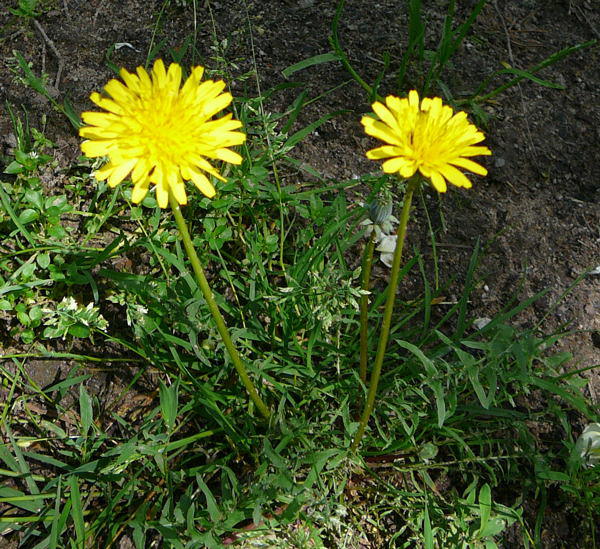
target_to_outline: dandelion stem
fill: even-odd
[[[184,219],[181,212],[179,204],[171,192],[169,192],[169,201],[186,251],[194,272],[195,276],[215,322],[224,344],[228,351],[232,361],[250,397],[262,415],[268,420],[270,416],[270,411],[259,395],[247,372],[233,343],[226,325],[215,300],[211,289],[206,278],[199,259],[192,242]]]
[[[394,254],[381,332],[378,344],[377,353],[369,385],[369,390],[357,432],[350,448],[351,453],[357,450],[362,438],[374,407],[376,394],[388,341],[398,282],[404,242],[405,240],[411,205],[413,195],[420,182],[420,176],[416,174],[408,182],[404,198],[404,202],[397,232],[397,242]]]
[[[366,385],[367,379],[368,343],[368,311],[369,297],[367,294],[363,294],[360,299],[360,355],[359,374],[361,382]],[[372,264],[375,242],[375,230],[373,230],[370,235],[369,241],[364,251],[362,266],[362,277],[361,288],[364,292],[369,290]]]

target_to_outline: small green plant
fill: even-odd
[[[45,328],[43,334],[45,338],[56,338],[61,337],[63,340],[68,335],[79,338],[87,338],[91,336],[93,330],[106,330],[108,324],[99,312],[98,308],[91,303],[84,307],[80,306],[71,296],[58,303],[56,309],[49,309],[41,310],[39,315],[35,315],[40,319],[43,312]]]
[[[57,111],[65,115],[71,124],[73,128],[78,129],[82,124],[81,120],[74,109],[72,104],[68,98],[64,98],[61,104],[55,94],[51,92],[46,80],[45,74],[40,77],[35,75],[32,69],[31,64],[27,62],[20,52],[14,50],[14,67],[13,71],[16,75],[17,79],[21,80],[25,85],[31,88],[48,100]]]
[[[35,17],[39,15],[36,11],[38,3],[38,0],[18,0],[18,6],[16,9],[12,8],[9,8],[9,11],[13,14],[17,16],[27,18],[31,18]]]

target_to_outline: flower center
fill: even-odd
[[[149,157],[156,161],[166,161],[176,163],[179,158],[186,155],[190,148],[190,135],[185,114],[178,106],[177,99],[163,96],[146,102],[135,113],[134,122],[137,127],[133,133],[137,138],[137,143],[132,143],[133,147],[143,146]]]

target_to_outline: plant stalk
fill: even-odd
[[[397,242],[394,254],[381,332],[378,344],[377,353],[369,385],[367,398],[357,432],[350,448],[351,453],[356,451],[362,439],[374,407],[376,394],[388,341],[398,282],[404,242],[405,240],[413,195],[420,182],[420,176],[416,173],[408,182],[404,198],[404,202],[397,231]]]
[[[186,251],[194,272],[195,276],[215,322],[220,335],[228,351],[235,368],[251,399],[265,419],[269,419],[271,414],[269,409],[259,395],[247,372],[231,339],[228,329],[219,309],[205,275],[199,259],[192,242],[184,219],[181,212],[179,204],[171,193],[169,193],[170,204]]]
[[[363,294],[360,299],[360,355],[359,374],[361,382],[366,386],[367,380],[368,341],[368,315],[369,295]],[[364,292],[369,290],[373,256],[375,245],[375,232],[374,227],[364,251],[362,266],[362,277],[361,288]]]

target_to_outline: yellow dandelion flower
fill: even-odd
[[[487,169],[468,158],[479,155],[491,155],[491,151],[485,146],[474,146],[485,139],[484,134],[468,121],[466,113],[461,111],[454,114],[453,109],[443,103],[440,97],[419,99],[418,91],[412,90],[404,100],[391,95],[385,98],[385,105],[376,101],[371,107],[380,120],[370,116],[364,116],[361,121],[367,134],[379,139],[388,144],[366,152],[369,159],[387,159],[382,166],[385,173],[397,173],[404,178],[412,177],[417,170],[430,181],[437,191],[444,193],[447,189],[446,180],[459,187],[471,188],[472,184],[469,180],[458,168],[464,169],[480,175],[487,175]]]
[[[156,60],[150,74],[142,67],[138,67],[135,75],[122,68],[120,74],[123,82],[112,78],[105,87],[106,96],[95,92],[89,98],[106,112],[83,112],[82,119],[88,125],[80,128],[80,136],[86,139],[81,146],[83,153],[90,158],[107,156],[109,161],[93,174],[99,180],[107,180],[109,186],[114,187],[128,177],[133,181],[132,201],[139,204],[146,196],[150,183],[155,184],[158,206],[167,208],[170,192],[179,204],[187,204],[184,181],[192,181],[207,198],[215,196],[215,189],[206,174],[225,180],[208,160],[219,160],[235,164],[242,163],[242,157],[227,147],[243,144],[246,135],[236,130],[243,125],[229,114],[217,119],[211,118],[232,103],[231,93],[223,93],[225,82],[208,80],[201,82],[205,68],[198,66],[193,68],[189,77],[181,87],[182,68],[174,62],[166,70],[162,60]]]

